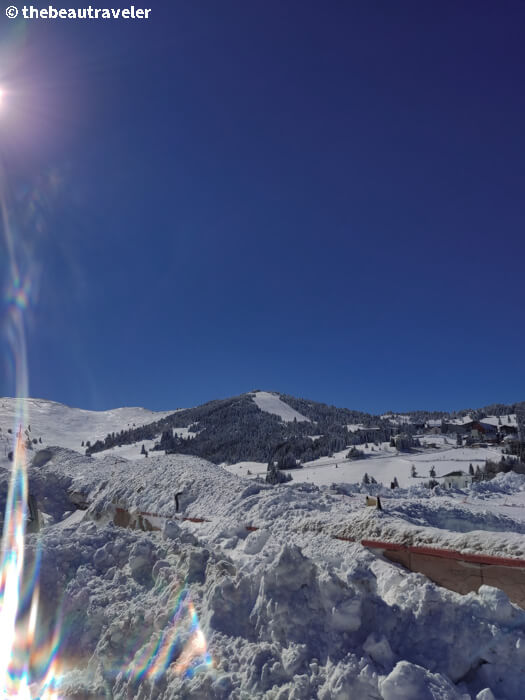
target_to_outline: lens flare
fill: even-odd
[[[39,592],[38,575],[40,564],[40,552],[38,548],[32,568],[25,566],[25,545],[28,492],[26,440],[27,412],[28,380],[24,317],[31,299],[31,280],[22,276],[16,255],[17,247],[12,231],[6,199],[5,176],[0,163],[0,202],[4,240],[8,255],[8,281],[4,296],[5,308],[5,334],[8,340],[17,400],[15,414],[13,459],[4,518],[0,563],[0,698],[38,698],[46,700],[56,696],[56,689],[60,676],[57,659],[57,654],[60,643],[60,625],[56,625],[53,633],[40,642],[38,631]]]
[[[11,226],[11,209],[8,204],[3,164],[0,160],[0,203],[1,225],[6,253],[7,282],[3,294],[2,329],[8,342],[7,365],[13,376],[16,402],[11,472],[3,524],[0,558],[0,699],[17,698],[24,700],[59,700],[66,669],[74,667],[73,660],[64,658],[65,639],[68,635],[68,616],[63,613],[64,606],[60,605],[50,629],[48,623],[43,621],[40,600],[39,574],[42,557],[41,543],[36,540],[33,561],[25,549],[28,494],[27,448],[29,444],[28,387],[28,369],[25,326],[38,286],[33,262],[37,256],[31,254],[31,246],[19,236],[17,228]],[[110,674],[114,678],[120,677],[138,682],[146,678],[154,682],[166,674],[190,679],[195,673],[212,665],[212,659],[188,588],[184,586],[175,597],[170,618],[163,630],[150,639],[146,638],[146,630],[134,648],[128,646],[127,658],[120,659]],[[23,231],[30,230],[33,237],[42,236],[47,211],[50,207],[48,194],[58,187],[60,182],[57,174],[50,173],[38,186],[24,194],[14,211],[22,213],[12,216]],[[0,87],[0,107],[5,98],[5,90]]]
[[[189,591],[185,586],[176,598],[172,615],[168,624],[156,641],[150,641],[136,654],[125,672],[125,677],[134,681],[138,681],[147,678],[155,682],[170,670],[177,676],[190,677],[194,675],[196,671],[212,665],[212,658],[207,649],[206,638],[200,627],[197,613],[191,599]]]

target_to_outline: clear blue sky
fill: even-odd
[[[1,11],[1,82],[9,88],[0,116],[0,140],[20,254],[37,291],[29,312],[30,394],[88,408],[140,405],[158,409],[188,406],[260,387],[372,412],[424,408],[449,409],[525,399],[525,327],[524,318],[525,4],[517,0],[468,2],[461,0],[331,2],[203,0],[199,2],[155,2],[148,22],[8,22]],[[13,392],[9,363],[3,363],[0,395]]]

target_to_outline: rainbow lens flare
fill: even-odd
[[[54,624],[44,623],[40,605],[39,571],[43,556],[37,539],[34,561],[28,567],[25,547],[28,494],[28,482],[26,444],[29,440],[28,425],[28,370],[25,328],[25,316],[31,308],[35,285],[29,249],[13,232],[6,199],[5,174],[0,161],[0,199],[1,221],[7,255],[7,283],[3,297],[3,327],[9,348],[8,365],[12,372],[17,397],[15,416],[12,464],[5,511],[0,558],[0,699],[45,700],[60,699],[66,669],[76,667],[72,658],[65,658],[64,647],[68,619],[63,620],[62,604],[57,607]],[[142,636],[139,651],[121,660],[111,675],[139,683],[144,679],[156,681],[166,674],[190,679],[199,670],[212,666],[212,660],[188,589],[184,586],[175,598],[172,614],[165,628],[148,641]],[[36,219],[45,203],[39,198],[34,200],[25,213],[30,230],[38,233],[41,227]]]
[[[39,591],[38,580],[40,553],[38,549],[33,567],[24,569],[28,489],[25,436],[28,423],[27,410],[28,380],[24,314],[30,303],[31,291],[30,278],[21,276],[16,254],[17,247],[11,228],[4,187],[5,176],[0,163],[0,199],[2,225],[9,261],[8,282],[4,297],[5,313],[4,326],[9,343],[11,366],[14,372],[17,401],[14,431],[15,439],[12,456],[12,466],[5,510],[0,561],[0,698],[40,698],[44,700],[57,697],[56,688],[60,675],[57,663],[60,638],[60,625],[56,626],[54,632],[44,640],[39,640],[38,629]]]
[[[176,596],[171,617],[165,628],[156,640],[151,640],[142,647],[134,656],[123,675],[128,680],[139,682],[146,678],[156,682],[169,671],[175,675],[190,678],[199,670],[212,666],[212,658],[208,651],[206,639],[200,626],[197,614],[188,589],[184,586],[180,593]]]

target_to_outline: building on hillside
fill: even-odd
[[[497,430],[496,426],[482,421],[474,421],[471,427],[470,432],[471,437],[475,439],[482,439],[486,441],[498,441],[498,437]]]
[[[455,422],[446,424],[447,432],[453,434],[453,433],[462,435],[463,436],[470,434],[474,426],[475,421],[471,420],[459,421]]]
[[[503,424],[499,426],[498,427],[498,432],[504,436],[517,436],[517,434],[518,430],[516,425],[508,424]]]
[[[443,421],[434,419],[429,419],[426,423],[425,428],[428,430],[438,429],[440,433],[440,431],[442,422]]]
[[[472,476],[461,470],[456,470],[458,471],[453,471],[440,477],[443,487],[448,488],[465,488],[469,486],[472,482]]]

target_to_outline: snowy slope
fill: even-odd
[[[428,436],[420,441],[435,444],[437,448],[428,448],[409,453],[398,452],[386,442],[378,446],[371,444],[356,445],[358,449],[365,453],[366,459],[350,460],[346,458],[349,448],[336,453],[331,457],[323,457],[304,464],[302,469],[289,470],[294,482],[314,484],[320,486],[335,483],[360,483],[366,473],[388,488],[396,477],[400,486],[406,488],[419,485],[430,479],[430,469],[434,467],[437,479],[452,471],[460,470],[468,473],[470,465],[483,467],[487,459],[497,461],[501,460],[501,451],[498,447],[476,448],[459,448],[451,445],[452,440],[444,436]],[[232,465],[224,465],[225,469],[236,475],[249,477],[264,476],[267,470],[267,465],[259,462],[240,462]],[[416,469],[416,477],[411,476],[413,465]]]
[[[357,445],[358,449],[366,454],[366,459],[354,460],[346,459],[348,448],[336,454],[331,458],[321,458],[305,464],[303,469],[291,472],[294,481],[304,481],[320,485],[328,485],[332,483],[351,483],[360,482],[366,472],[388,488],[396,476],[400,486],[407,487],[420,484],[430,478],[430,469],[434,466],[438,478],[452,471],[461,470],[468,473],[470,464],[482,467],[487,459],[499,461],[502,451],[498,448],[459,448],[444,444],[443,438],[439,436],[431,440],[440,446],[436,449],[419,450],[409,453],[398,452],[387,443],[383,443],[379,447],[374,445]],[[417,477],[411,477],[412,466],[416,468]]]
[[[268,392],[259,391],[252,394],[253,399],[256,404],[261,410],[281,417],[284,422],[291,422],[295,419],[298,421],[308,421],[309,419],[302,415],[280,399],[278,395]]]
[[[40,399],[26,399],[25,401],[29,424],[31,428],[30,436],[37,439],[41,437],[43,445],[59,445],[80,451],[82,441],[102,439],[109,433],[153,422],[174,412],[156,412],[141,408],[120,408],[104,411],[92,411],[68,407],[62,404]],[[16,430],[15,422],[17,407],[17,400],[10,398],[0,398],[0,436],[4,447],[12,444],[12,435],[8,434],[7,429]]]

